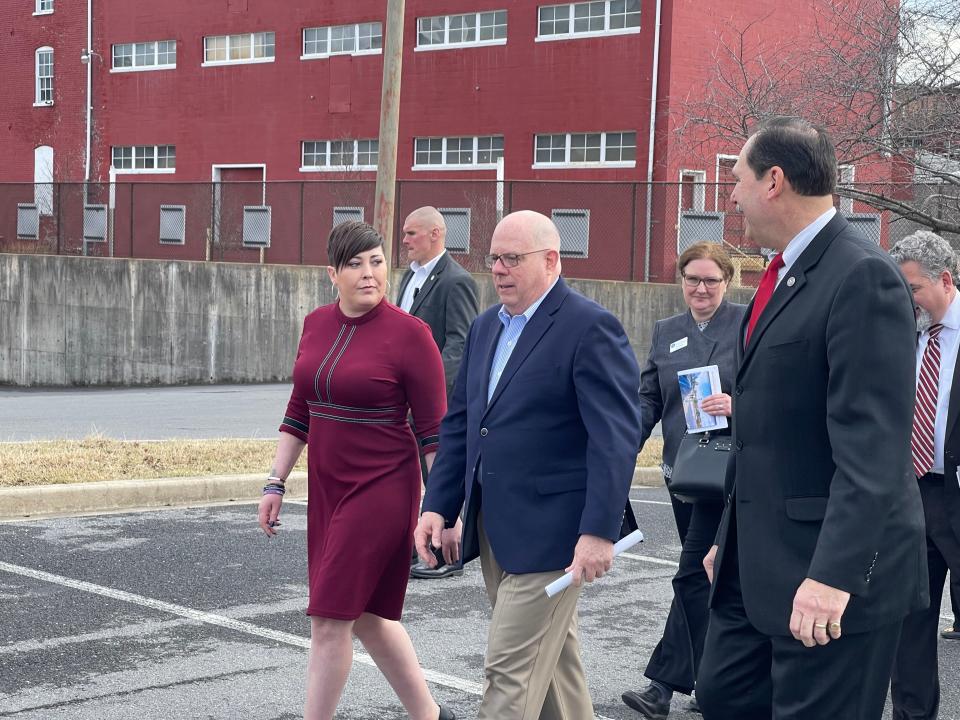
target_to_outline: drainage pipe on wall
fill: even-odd
[[[646,207],[646,246],[644,256],[644,273],[643,280],[648,283],[650,279],[650,263],[652,228],[652,187],[654,171],[654,148],[656,125],[659,64],[659,53],[661,29],[661,6],[662,0],[657,0],[656,5],[651,92],[648,151]]]
[[[92,74],[93,70],[92,25],[92,0],[87,0],[87,27],[86,52],[88,60],[86,64],[86,135],[84,177],[84,192],[86,201],[87,185],[90,179],[91,167],[92,104]]]

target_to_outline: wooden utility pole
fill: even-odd
[[[382,84],[377,173],[373,225],[382,235],[385,241],[384,252],[388,266],[392,263],[392,252],[394,227],[397,152],[400,100],[405,0],[387,0],[387,10],[384,37],[384,59]]]

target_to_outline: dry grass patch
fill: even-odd
[[[643,449],[638,456],[637,465],[641,467],[659,467],[662,461],[663,445],[663,441],[661,437],[650,437],[645,444]]]
[[[217,440],[123,441],[97,437],[90,437],[79,441],[64,440],[21,443],[0,443],[0,486],[19,486],[57,484],[122,479],[139,479],[230,474],[268,473],[276,446],[276,440],[221,439]],[[297,469],[305,469],[305,453]]]
[[[114,440],[101,437],[89,437],[79,441],[62,440],[19,443],[0,443],[0,486],[23,486],[88,482],[107,480],[159,478],[258,473],[266,474],[270,467],[276,446],[276,440],[229,439],[207,440],[129,441]],[[658,466],[663,447],[661,438],[650,438],[638,458],[638,466]],[[306,470],[305,452],[296,469]]]

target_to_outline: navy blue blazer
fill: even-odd
[[[465,562],[478,557],[477,516],[482,509],[485,530],[498,564],[510,574],[561,570],[570,564],[580,534],[589,534],[616,540],[619,536],[639,445],[639,366],[621,324],[609,311],[569,288],[560,278],[523,330],[489,404],[487,398],[489,372],[502,326],[496,305],[480,315],[471,328],[450,405],[440,429],[440,449],[428,480],[422,510],[442,514],[449,527],[466,506],[462,553]]]

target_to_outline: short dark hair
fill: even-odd
[[[813,125],[802,118],[781,116],[766,120],[751,137],[751,145],[746,157],[747,164],[758,179],[774,166],[780,167],[795,192],[803,196],[824,196],[832,194],[835,190],[837,177],[837,163],[835,150],[831,139],[825,129]]]
[[[350,259],[360,254],[383,246],[383,237],[375,228],[365,222],[349,221],[338,224],[331,230],[328,240],[327,251],[329,263],[339,272]]]
[[[696,243],[685,250],[679,257],[677,262],[678,272],[682,275],[687,264],[694,260],[703,259],[713,261],[719,268],[725,281],[730,282],[734,274],[734,267],[729,255],[720,243],[704,241]]]

